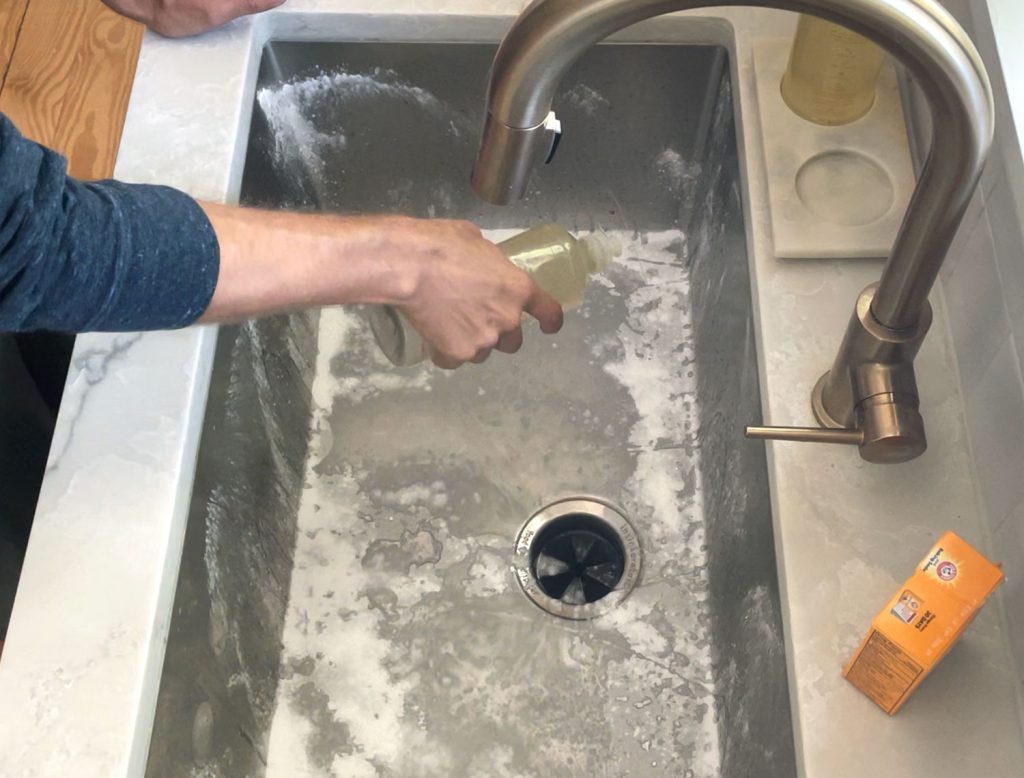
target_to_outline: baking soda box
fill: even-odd
[[[1001,569],[952,532],[946,532],[939,540],[885,607],[874,619],[867,635],[843,672],[845,678],[889,714],[894,714],[958,639],[984,603],[1004,578]]]

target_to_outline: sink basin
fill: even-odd
[[[791,776],[796,774],[766,467],[762,446],[743,440],[740,427],[761,417],[728,51],[712,45],[615,43],[595,47],[574,67],[555,103],[566,132],[554,161],[534,178],[535,191],[520,204],[499,209],[475,200],[468,187],[493,45],[476,43],[276,43],[263,50],[242,186],[242,202],[262,206],[473,219],[496,240],[547,219],[577,231],[606,230],[624,242],[624,256],[588,288],[586,301],[554,338],[529,327],[522,352],[448,374],[427,366],[393,369],[378,352],[358,311],[331,309],[221,328],[147,769],[150,776],[686,776]],[[539,508],[584,494],[623,518],[637,544],[608,540],[608,548],[630,551],[636,586],[579,619],[556,616],[524,595],[548,563],[532,557],[524,568],[516,534]],[[560,589],[563,616],[582,606]]]

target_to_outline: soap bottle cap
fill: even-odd
[[[395,365],[401,367],[414,365],[425,360],[430,354],[428,345],[402,314],[390,305],[370,305],[363,308],[362,312],[369,324],[377,344],[388,359]]]
[[[603,232],[594,232],[579,238],[579,243],[584,247],[592,262],[592,272],[599,272],[605,269],[613,259],[621,255],[623,248],[621,242]]]

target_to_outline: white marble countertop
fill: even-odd
[[[1019,45],[1024,38],[1024,8],[1018,0],[987,0],[990,19],[1006,83],[1024,84],[1024,49]],[[1011,110],[1018,129],[1024,142],[1024,87],[1019,87],[1008,90]]]
[[[0,745],[4,776],[137,776],[144,770],[215,340],[213,328],[168,333],[79,337],[0,672]],[[814,778],[951,774],[999,778],[1024,775],[1024,743],[1016,686],[999,607],[986,608],[963,640],[898,716],[890,719],[840,677],[840,669],[880,607],[942,530],[953,529],[986,550],[943,308],[935,296],[937,323],[917,362],[931,449],[918,461],[892,468],[869,466],[845,447],[774,444],[768,449],[798,757],[802,774]],[[283,8],[192,41],[174,42],[147,35],[141,54],[116,172],[122,180],[167,183],[200,197],[232,202],[237,196],[256,69],[263,42],[273,37],[322,39],[382,37],[408,14],[429,14],[433,21],[408,28],[448,32],[449,39],[494,40],[524,0],[292,0]],[[878,261],[779,261],[772,252],[751,56],[754,38],[789,34],[792,16],[768,11],[715,9],[688,16],[717,21],[693,25],[698,40],[730,43],[737,81],[766,423],[809,424],[809,389],[832,359],[857,293],[880,273]]]

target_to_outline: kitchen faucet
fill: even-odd
[[[814,15],[841,24],[875,41],[909,69],[924,92],[934,120],[932,146],[880,279],[862,291],[833,365],[812,390],[812,406],[819,428],[747,427],[748,438],[855,444],[867,462],[900,463],[920,456],[927,446],[913,362],[933,318],[928,296],[978,181],[992,140],[994,120],[991,87],[978,51],[954,18],[934,0],[556,0],[536,0],[526,8],[507,33],[494,60],[489,87],[485,125],[472,179],[473,188],[482,199],[502,205],[523,197],[534,165],[551,157],[562,130],[551,108],[553,95],[565,72],[588,48],[622,28],[653,16],[710,6],[754,6],[783,9]]]

